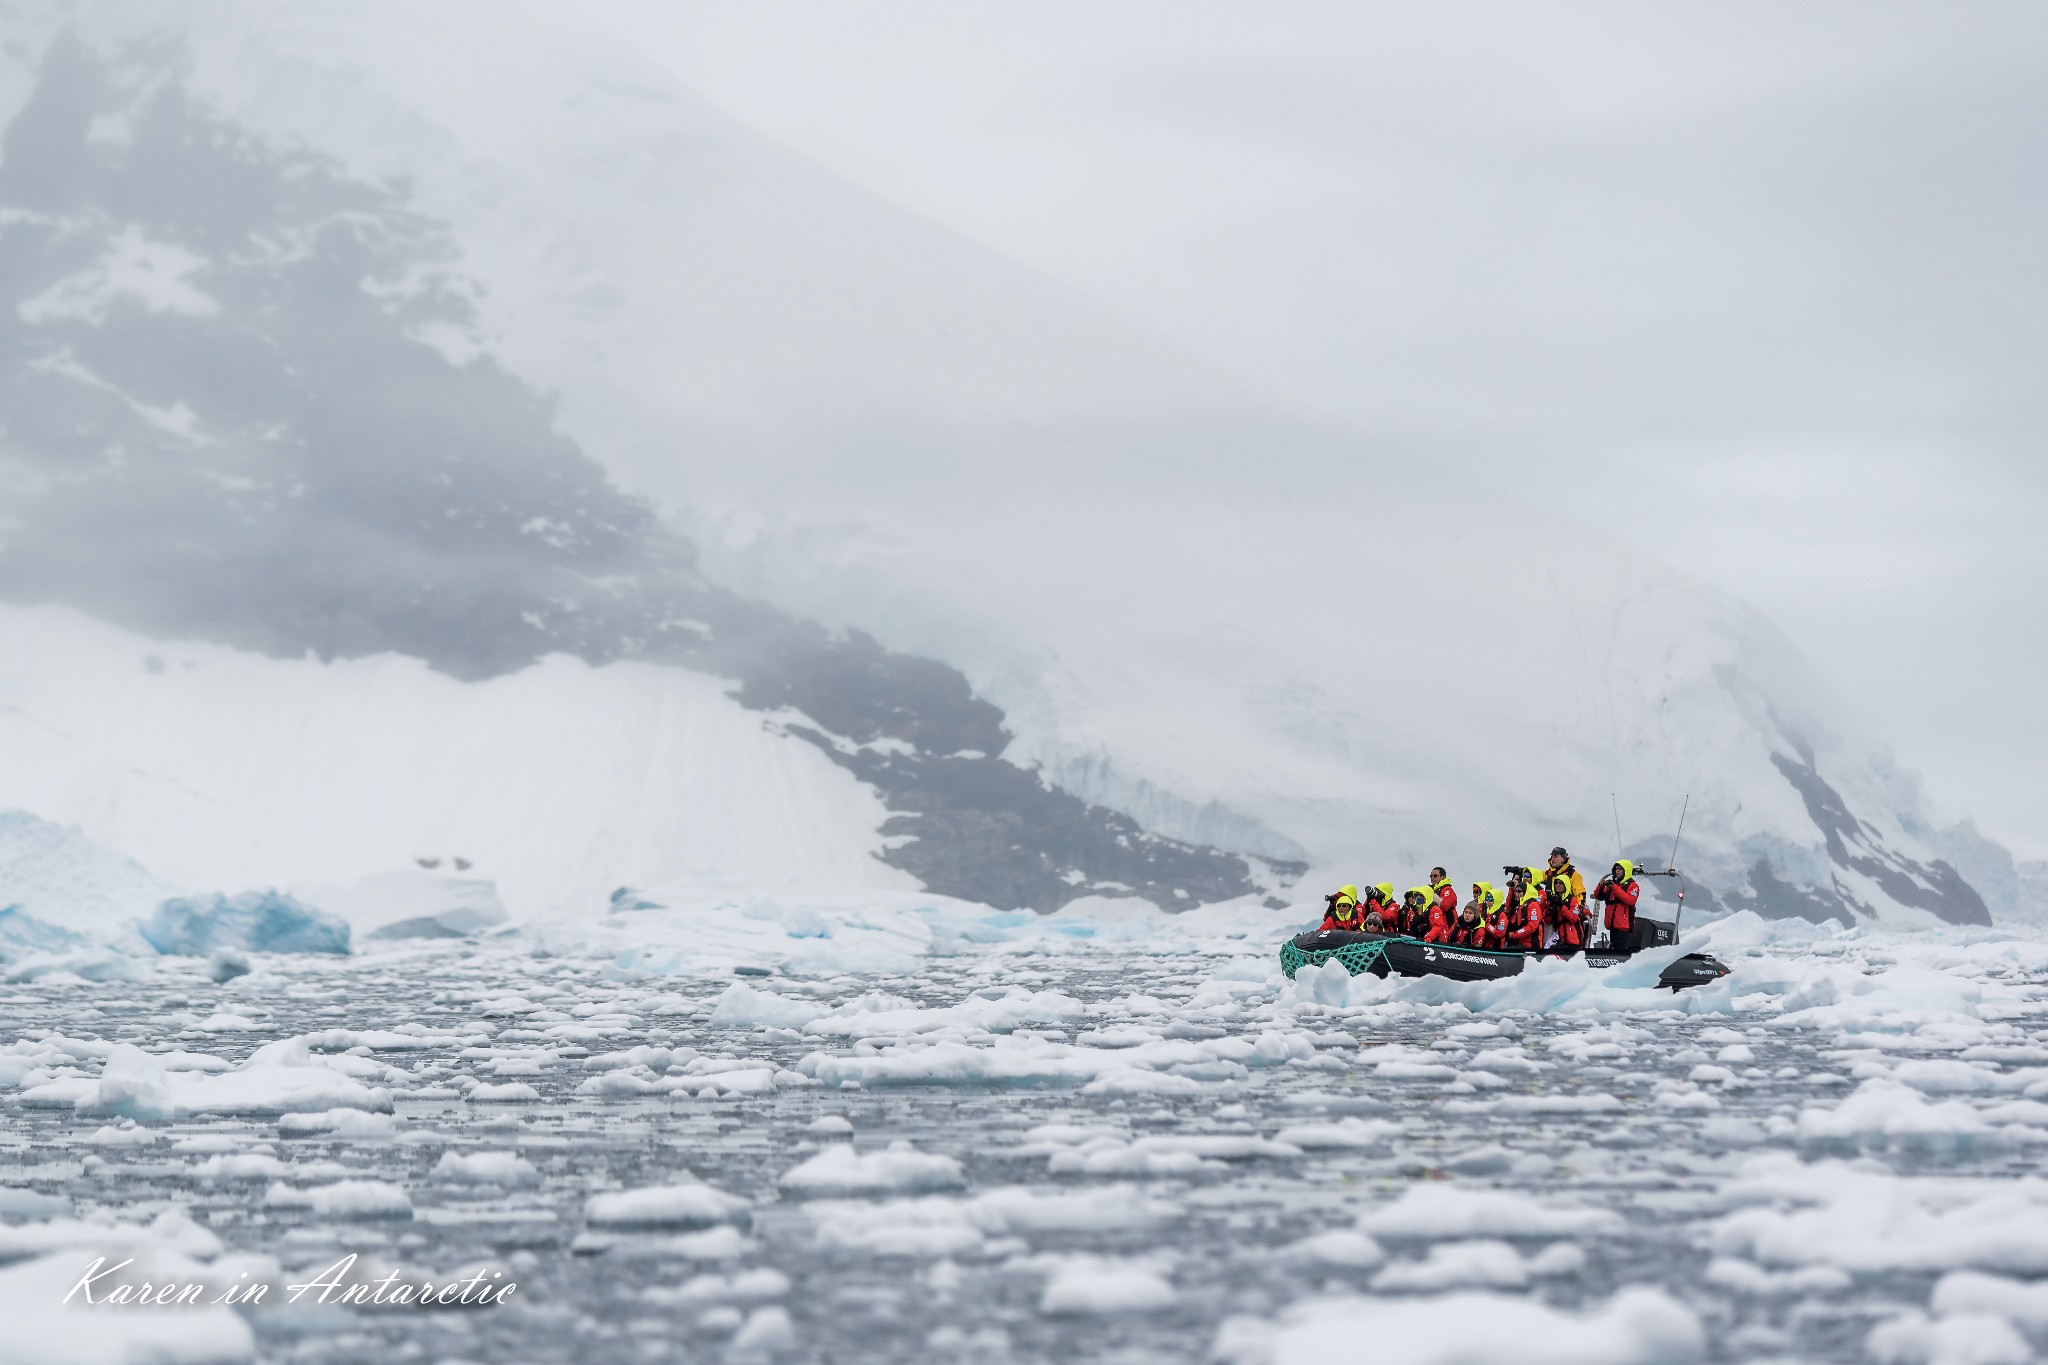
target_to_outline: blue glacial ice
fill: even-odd
[[[343,919],[275,891],[251,891],[230,897],[217,894],[175,898],[164,901],[141,927],[142,936],[158,953],[169,956],[207,956],[224,947],[267,952],[348,954],[350,950],[350,928]]]

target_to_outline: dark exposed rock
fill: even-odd
[[[1923,864],[1885,846],[1874,829],[1851,813],[1842,797],[1820,776],[1809,753],[1796,758],[1774,753],[1772,762],[1801,796],[1814,823],[1823,832],[1829,856],[1837,865],[1867,875],[1898,903],[1927,910],[1949,923],[1989,925],[1992,917],[1982,898],[1947,862],[1937,859]],[[1759,896],[1764,891],[1753,875]]]

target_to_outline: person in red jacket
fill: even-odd
[[[1640,888],[1634,876],[1635,866],[1632,861],[1624,859],[1614,864],[1609,876],[1601,881],[1593,892],[1593,899],[1604,902],[1603,922],[1610,944],[1617,947],[1634,947],[1635,913],[1640,894]]]
[[[1320,927],[1321,931],[1356,931],[1362,928],[1363,917],[1360,911],[1356,886],[1348,884],[1326,897],[1326,915]]]
[[[1545,912],[1550,931],[1547,946],[1566,952],[1577,952],[1583,945],[1583,930],[1570,878],[1557,875],[1550,880]]]
[[[1488,915],[1487,884],[1475,882],[1471,885],[1469,897],[1463,904],[1459,917],[1454,926],[1454,941],[1462,946],[1484,947],[1489,926]]]
[[[1439,866],[1432,869],[1429,875],[1429,883],[1433,897],[1442,910],[1447,922],[1456,923],[1458,908],[1458,899],[1455,888],[1448,878],[1444,868]]]
[[[1470,896],[1457,923],[1455,940],[1465,946],[1493,949],[1500,949],[1505,944],[1505,929],[1500,892],[1489,883],[1473,883]]]
[[[1401,895],[1401,902],[1395,906],[1395,932],[1418,940],[1427,926],[1421,907],[1421,898],[1415,894],[1415,888],[1410,886]]]
[[[1485,947],[1497,950],[1506,948],[1511,916],[1502,894],[1499,890],[1489,887],[1487,901],[1482,913],[1487,926]]]
[[[1423,942],[1448,944],[1452,941],[1456,921],[1451,913],[1447,912],[1444,901],[1440,898],[1430,900],[1427,910],[1427,924]],[[1455,904],[1454,892],[1450,903]]]
[[[1543,947],[1545,927],[1542,893],[1530,884],[1526,870],[1513,870],[1509,880],[1508,907],[1503,913],[1505,947],[1523,951],[1532,951]]]

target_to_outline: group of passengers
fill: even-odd
[[[1505,890],[1487,882],[1475,882],[1463,904],[1444,867],[1432,867],[1426,886],[1410,887],[1397,901],[1391,882],[1368,886],[1362,896],[1355,885],[1346,885],[1326,898],[1328,910],[1320,928],[1402,936],[1433,944],[1499,950],[1575,951],[1594,943],[1594,922],[1588,899],[1603,903],[1602,927],[1610,944],[1633,946],[1639,888],[1633,861],[1619,860],[1588,896],[1583,880],[1564,847],[1553,848],[1543,873],[1526,866],[1505,866]]]

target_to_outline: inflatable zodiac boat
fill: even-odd
[[[1519,975],[1531,958],[1559,957],[1580,962],[1589,969],[1604,969],[1631,960],[1639,951],[1676,944],[1675,924],[1640,918],[1630,946],[1564,951],[1497,950],[1428,943],[1410,937],[1341,930],[1309,931],[1283,944],[1279,953],[1282,970],[1291,980],[1300,968],[1336,960],[1354,975],[1369,973],[1383,978],[1394,972],[1405,977],[1440,976],[1462,981],[1484,981]],[[1705,953],[1688,953],[1671,962],[1659,976],[1658,985],[1675,991],[1717,980],[1731,971],[1725,964]]]

